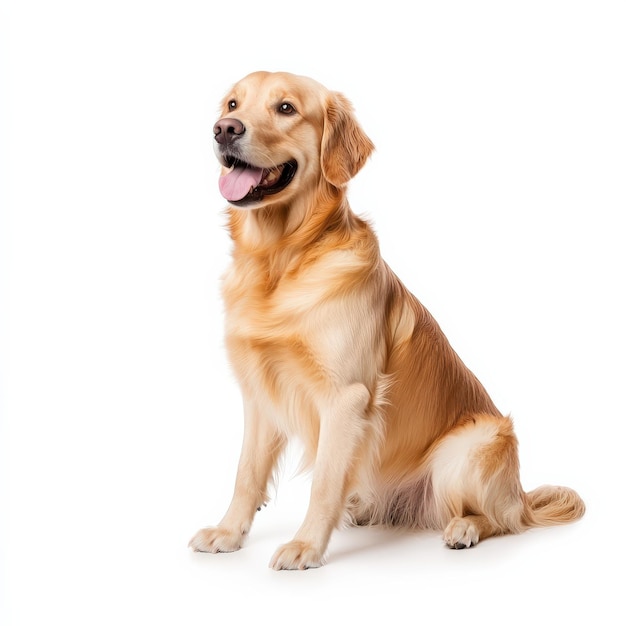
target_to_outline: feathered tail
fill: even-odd
[[[585,512],[585,504],[576,492],[568,487],[545,485],[533,490],[526,494],[527,503],[526,522],[529,527],[539,527],[563,524],[575,521],[583,516]]]

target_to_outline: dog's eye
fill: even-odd
[[[236,109],[237,105],[237,104],[236,100],[230,100],[228,103],[228,109],[231,111]]]
[[[279,105],[278,110],[280,113],[288,115],[295,113],[295,109],[293,105],[287,102],[284,102]]]

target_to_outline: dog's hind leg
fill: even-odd
[[[456,549],[474,546],[479,540],[493,535],[520,532],[528,526],[524,523],[525,497],[519,479],[519,466],[517,454],[517,443],[510,418],[484,414],[469,416],[442,438],[436,445],[429,460],[429,467],[432,486],[434,514],[438,526],[444,529],[444,540],[447,545]]]

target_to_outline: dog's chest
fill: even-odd
[[[308,396],[315,386],[326,384],[331,361],[324,328],[328,328],[328,310],[323,303],[323,289],[317,289],[309,280],[305,288],[301,282],[285,277],[269,289],[265,277],[257,268],[234,265],[224,278],[223,289],[225,305],[226,343],[231,363],[243,390],[267,408],[286,432],[300,432],[303,419],[310,424],[315,412]]]
[[[298,263],[286,264],[283,269],[278,270],[260,262],[247,259],[234,260],[223,281],[223,294],[226,307],[226,331],[228,335],[255,340],[269,340],[292,339],[296,336],[309,337],[321,328],[342,323],[337,317],[336,297],[338,289],[345,293],[346,282],[354,271],[353,255],[345,251],[326,253],[312,262],[305,259]]]
[[[374,346],[376,316],[372,312],[367,291],[354,274],[354,265],[346,254],[327,255],[317,263],[305,265],[296,272],[287,272],[272,284],[268,282],[262,267],[251,263],[234,262],[224,278],[223,291],[226,308],[226,343],[232,363],[240,381],[258,392],[264,391],[278,404],[296,394],[303,395],[313,388],[321,389],[361,377],[362,364]],[[345,287],[350,281],[354,282],[352,288]]]

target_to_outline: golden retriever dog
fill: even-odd
[[[224,276],[223,291],[226,314],[226,345],[244,400],[244,436],[232,502],[218,526],[201,529],[189,542],[193,550],[214,553],[239,550],[250,531],[255,513],[268,499],[267,488],[289,439],[300,439],[306,467],[313,469],[310,499],[305,518],[292,540],[277,549],[269,565],[276,570],[314,568],[323,564],[332,531],[343,523],[441,529],[445,544],[456,549],[474,546],[481,538],[577,520],[585,511],[578,493],[566,487],[544,486],[525,494],[520,482],[517,443],[510,418],[500,413],[481,384],[453,350],[436,321],[382,260],[372,227],[350,210],[345,188],[370,156],[374,146],[357,122],[348,99],[308,78],[285,73],[255,72],[234,85],[223,101],[221,117],[214,126],[214,149],[223,169],[218,186],[229,204],[227,212],[233,245],[232,264]]]

